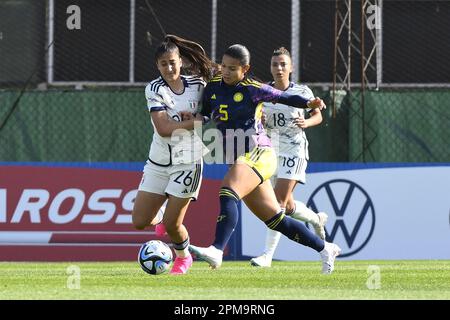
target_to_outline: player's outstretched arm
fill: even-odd
[[[319,108],[317,109],[321,110],[326,108],[326,106],[322,99],[318,98],[318,97],[311,99],[309,99],[300,95],[293,95],[286,92],[284,92],[278,97],[277,102],[291,106],[297,108],[307,108],[314,109]]]

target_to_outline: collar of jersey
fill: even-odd
[[[175,93],[171,88],[169,85],[162,76],[160,76],[165,86],[167,86],[172,93],[176,95],[180,95],[184,94],[186,88],[190,86],[189,85],[186,78],[182,75],[180,75],[181,79],[182,79],[183,85],[184,87],[183,92],[179,93]]]
[[[288,88],[283,91],[286,91],[291,88],[294,87],[295,83],[294,85],[294,82],[290,82]],[[271,81],[270,83],[269,81],[269,85],[273,87],[274,87],[275,81]]]

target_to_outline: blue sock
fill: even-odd
[[[238,207],[239,197],[231,188],[222,187],[219,193],[220,203],[220,214],[217,219],[215,238],[213,245],[217,248],[223,251],[227,244],[237,224],[239,216],[237,215],[239,214]]]
[[[324,247],[324,241],[316,235],[309,230],[304,224],[280,212],[270,219],[264,222],[268,227],[273,230],[279,231],[290,239],[294,241],[314,249],[318,252],[322,251]]]

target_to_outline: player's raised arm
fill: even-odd
[[[300,95],[294,95],[283,91],[277,100],[278,104],[279,103],[285,104],[296,108],[303,108],[303,109],[307,108],[314,109],[319,108],[317,109],[321,110],[326,108],[326,106],[322,99],[318,97],[316,97],[312,99],[307,98]]]
[[[251,80],[247,80],[248,83],[247,88],[251,91],[257,91],[252,95],[254,102],[261,102],[259,101],[268,102],[279,103],[298,108],[306,109],[307,108],[314,109],[318,108],[320,110],[327,108],[322,99],[318,97],[312,99],[301,95],[293,94],[284,91],[278,90],[268,85],[257,82]]]

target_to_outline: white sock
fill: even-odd
[[[295,205],[296,205],[295,211],[291,216],[292,218],[316,225],[319,224],[319,218],[317,214],[306,206],[305,204],[299,201],[295,201]]]
[[[161,207],[158,211],[154,220],[155,221],[156,219],[156,224],[158,224],[162,222],[165,210],[166,210],[166,203],[161,206]]]
[[[322,254],[326,252],[326,250],[325,250],[329,245],[330,243],[326,241],[324,241],[324,246],[323,250],[318,253]]]
[[[272,258],[277,247],[281,236],[281,233],[272,229],[268,228],[266,234],[265,247],[264,254],[272,259]],[[285,208],[281,206],[280,211],[281,213],[285,213]]]
[[[207,248],[210,248],[216,251],[218,251],[222,254],[223,254],[223,250],[221,250],[212,245],[211,245]]]
[[[264,254],[269,257],[272,258],[279,242],[281,235],[281,233],[277,231],[268,228],[266,233],[266,237],[265,248]]]
[[[187,246],[185,249],[181,250],[174,249],[175,253],[177,257],[184,258],[190,255],[188,248]]]
[[[180,243],[175,243],[173,244],[173,248],[177,257],[184,258],[190,256],[189,250],[188,249],[190,241],[189,236],[182,242]]]

